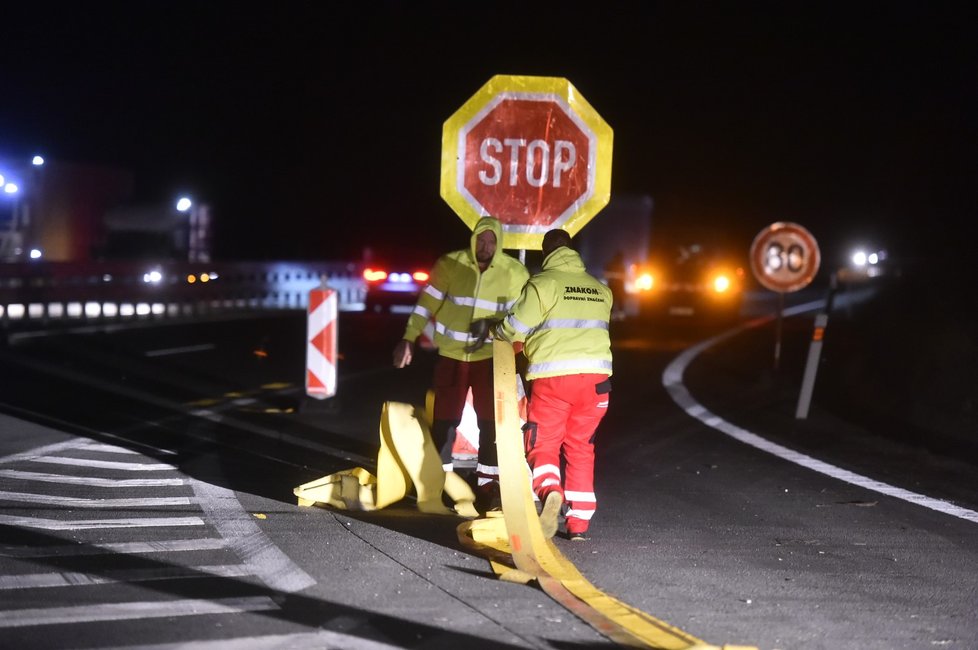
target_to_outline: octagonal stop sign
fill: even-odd
[[[612,130],[565,78],[496,75],[445,122],[443,133],[441,195],[471,229],[482,215],[498,217],[503,227],[503,247],[511,249],[540,249],[544,233],[557,226],[574,235],[610,201]]]

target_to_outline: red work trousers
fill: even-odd
[[[432,434],[433,442],[439,450],[443,464],[447,467],[452,463],[452,450],[456,435],[456,429],[461,421],[468,391],[472,389],[473,403],[479,429],[479,442],[477,474],[483,479],[498,480],[498,464],[496,447],[493,384],[493,368],[491,359],[472,362],[465,362],[440,356],[436,363],[434,374],[435,395]]]
[[[610,393],[610,379],[604,374],[577,374],[572,375],[535,379],[532,384],[528,408],[528,421],[525,430],[525,442],[528,462],[532,471],[533,489],[542,502],[553,489],[561,492],[568,507],[566,518],[567,532],[584,534],[597,507],[593,484],[594,456],[594,437],[597,426],[607,411]],[[564,480],[561,482],[561,454],[564,461]]]

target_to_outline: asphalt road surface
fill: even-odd
[[[434,355],[422,354],[408,370],[392,370],[389,357],[405,317],[345,312],[340,320],[340,378],[338,396],[324,403],[304,397],[305,321],[303,314],[10,339],[0,351],[0,621],[3,647],[22,648],[599,648],[616,645],[536,588],[497,580],[485,559],[467,552],[456,537],[457,518],[419,514],[410,499],[375,513],[297,507],[293,487],[354,465],[371,469],[376,458],[380,408],[385,400],[422,403]],[[808,418],[796,419],[795,406],[812,330],[812,311],[784,318],[777,368],[772,362],[776,325],[767,302],[737,328],[684,321],[614,323],[615,371],[611,407],[597,438],[596,488],[599,506],[588,543],[555,542],[596,588],[712,644],[744,644],[767,650],[805,648],[978,648],[978,488],[973,457],[924,450],[912,440],[896,439],[816,392]]]

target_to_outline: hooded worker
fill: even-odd
[[[474,321],[502,318],[514,304],[529,276],[525,267],[516,259],[502,251],[502,226],[495,217],[482,217],[473,229],[469,247],[444,254],[437,261],[409,319],[402,339],[393,350],[394,367],[402,368],[411,363],[414,343],[430,320],[434,321],[434,342],[439,354],[434,373],[434,407],[432,437],[446,471],[453,470],[452,448],[470,388],[479,431],[477,475],[477,508],[484,511],[499,507],[499,473],[495,442],[492,353],[492,345],[470,334]]]

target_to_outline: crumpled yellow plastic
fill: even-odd
[[[376,477],[367,470],[359,467],[341,471],[301,485],[293,489],[300,506],[310,506],[320,503],[340,509],[366,511],[383,508],[404,499],[413,487],[416,493],[418,510],[426,513],[478,517],[474,505],[475,495],[465,480],[454,472],[444,472],[437,449],[433,445],[427,421],[413,405],[396,402],[386,402],[382,409],[380,427],[380,444]],[[455,504],[454,511],[442,503],[442,493],[447,494]]]

